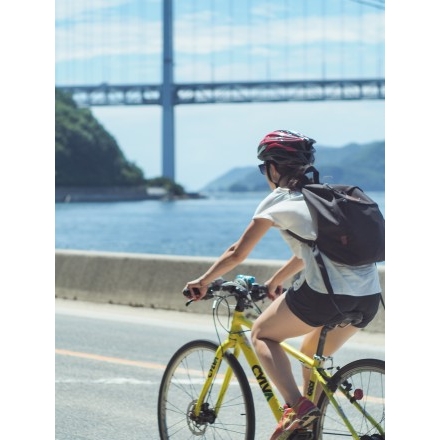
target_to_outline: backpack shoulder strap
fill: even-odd
[[[289,230],[285,230],[289,235],[310,246],[312,250],[315,259],[321,272],[322,277],[325,285],[329,293],[334,293],[330,281],[329,276],[327,271],[323,260],[321,254],[315,241],[313,240],[306,239],[296,234]]]
[[[315,241],[314,240],[306,239],[298,235],[287,229],[285,231],[290,235],[295,238],[304,243],[312,247],[315,245]]]
[[[334,292],[332,286],[330,282],[329,276],[326,268],[321,254],[317,246],[313,246],[315,247],[312,249],[314,257],[317,263],[321,273],[324,283],[329,294],[334,294]],[[339,308],[337,308],[338,310],[339,312]]]

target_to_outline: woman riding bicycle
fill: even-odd
[[[362,312],[363,320],[355,326],[337,327],[328,334],[324,351],[324,356],[330,356],[358,331],[369,324],[378,311],[381,289],[376,265],[348,266],[335,263],[323,255],[324,260],[335,295],[329,295],[310,247],[285,232],[289,230],[302,237],[312,240],[316,239],[316,228],[300,190],[303,185],[310,182],[304,171],[314,163],[314,140],[297,132],[278,130],[266,135],[259,144],[257,156],[263,163],[258,166],[265,176],[272,192],[259,204],[249,224],[240,238],[226,250],[204,274],[186,285],[195,300],[201,299],[205,294],[210,283],[233,269],[245,260],[255,246],[272,226],[277,228],[292,251],[293,256],[266,282],[269,298],[273,301],[256,320],[252,329],[252,343],[263,367],[285,401],[284,413],[270,440],[286,439],[295,429],[306,427],[319,416],[318,408],[302,395],[294,379],[290,361],[278,343],[290,338],[304,336],[301,351],[308,355],[313,356],[322,326],[340,317],[342,313],[355,311]],[[303,369],[303,387],[308,387],[308,370]],[[283,294],[283,284],[293,277],[291,287]]]

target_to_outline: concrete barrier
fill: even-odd
[[[211,302],[201,302],[186,308],[184,298],[181,292],[186,282],[203,274],[216,259],[200,257],[98,252],[66,250],[56,250],[55,259],[55,294],[57,298],[105,303],[172,310],[194,313],[211,313]],[[258,282],[264,282],[285,262],[277,260],[248,260],[224,276],[225,280],[232,280],[238,274],[254,275]],[[380,333],[385,333],[385,319],[384,308],[380,306],[379,313],[365,331]],[[385,266],[378,266],[383,295],[385,298]]]

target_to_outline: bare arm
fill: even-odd
[[[266,219],[258,218],[251,221],[238,241],[229,247],[205,273],[197,279],[187,283],[186,288],[190,289],[194,299],[201,299],[206,293],[208,285],[217,278],[233,269],[246,259],[246,258],[255,246],[273,225],[273,221]],[[200,295],[196,295],[193,288],[199,289]]]
[[[282,293],[283,285],[286,279],[293,277],[297,273],[301,271],[304,267],[304,263],[303,260],[294,256],[283,266],[269,279],[265,283],[268,288],[268,294],[269,298],[273,300]]]

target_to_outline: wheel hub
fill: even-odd
[[[190,430],[194,435],[199,436],[204,435],[207,428],[208,424],[213,424],[216,418],[216,415],[213,409],[209,408],[209,403],[202,404],[201,410],[198,416],[195,415],[194,410],[197,400],[193,400],[189,405],[187,411],[187,423]]]

